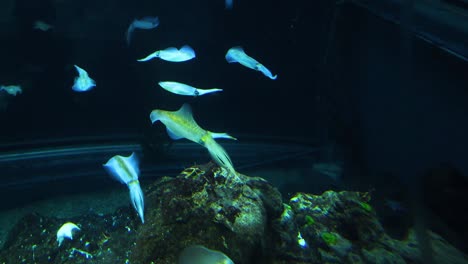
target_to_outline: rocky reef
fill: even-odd
[[[138,232],[135,249],[132,255],[131,261],[141,263],[176,263],[177,256],[185,247],[195,244],[199,244],[222,251],[237,263],[248,263],[255,258],[261,256],[266,241],[268,224],[269,219],[277,217],[281,214],[282,208],[281,194],[261,178],[251,178],[241,175],[237,177],[226,177],[226,171],[210,163],[209,165],[191,167],[183,171],[179,176],[174,178],[166,177],[150,186],[147,192],[148,208],[153,208],[147,213],[148,225],[142,225]]]
[[[177,257],[186,246],[199,245],[223,252],[237,264],[262,263],[284,264],[317,263],[423,263],[415,233],[409,230],[406,240],[396,240],[387,235],[371,205],[371,198],[369,193],[328,191],[320,195],[298,193],[288,201],[284,201],[278,190],[261,178],[251,177],[240,174],[234,177],[212,163],[187,168],[175,177],[164,177],[145,187],[146,211],[146,222],[142,225],[131,208],[121,208],[111,215],[90,214],[67,220],[74,222],[81,228],[71,240],[66,239],[59,248],[56,239],[56,232],[64,220],[32,214],[25,216],[10,232],[9,238],[0,252],[0,263],[111,263],[172,264],[177,263]],[[435,263],[468,263],[468,258],[436,234],[430,233]]]

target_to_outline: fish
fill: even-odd
[[[75,224],[71,222],[67,222],[61,226],[57,232],[57,241],[59,244],[58,246],[60,247],[65,237],[71,240],[73,239],[72,235],[74,230],[80,230],[80,228]]]
[[[155,122],[160,121],[166,126],[166,130],[170,138],[177,140],[184,138],[204,146],[208,151],[215,162],[221,167],[225,168],[230,173],[235,176],[237,175],[232,162],[229,156],[222,146],[217,143],[214,139],[221,138],[236,140],[238,140],[226,133],[217,133],[205,130],[198,125],[194,119],[190,105],[184,104],[178,111],[169,111],[157,109],[153,110],[150,115],[151,122],[154,124]]]
[[[128,45],[130,45],[131,37],[135,29],[153,29],[159,26],[159,19],[156,15],[156,17],[147,16],[140,19],[134,19],[130,25],[129,26],[126,33],[126,40]]]
[[[138,179],[140,171],[139,173],[138,161],[134,152],[130,156],[126,157],[120,155],[116,155],[109,159],[103,166],[110,175],[115,179],[123,184],[127,185],[129,189],[130,195],[130,199],[134,208],[138,214],[143,224],[144,222],[144,199],[142,190]]]
[[[244,66],[254,70],[262,72],[264,75],[273,80],[277,79],[277,75],[273,76],[271,72],[263,65],[251,57],[246,54],[242,47],[238,46],[229,49],[226,54],[225,57],[228,63],[239,63]]]
[[[7,86],[0,86],[0,91],[2,91],[2,90],[11,95],[15,96],[22,93],[22,89],[21,86],[17,85],[9,85]]]
[[[199,96],[211,93],[223,91],[224,90],[216,88],[208,89],[201,89],[193,87],[189,85],[177,82],[168,81],[164,81],[158,83],[162,88],[172,93],[181,95],[192,96]]]
[[[178,49],[174,47],[170,47],[163,50],[160,50],[156,51],[142,59],[138,59],[137,61],[142,62],[148,61],[154,58],[159,58],[166,61],[175,62],[182,62],[190,60],[196,57],[194,50],[189,46],[185,45]]]
[[[47,31],[48,31],[53,28],[53,26],[41,20],[38,20],[34,22],[33,28],[38,30],[46,32]]]
[[[83,69],[76,65],[74,65],[78,73],[78,75],[74,80],[74,84],[72,87],[73,90],[77,92],[83,92],[88,91],[95,87],[96,85],[95,81],[89,77],[88,73]]]
[[[220,251],[212,250],[200,245],[193,245],[185,248],[181,253],[178,258],[178,264],[235,264],[230,258]]]

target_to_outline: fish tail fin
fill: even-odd
[[[234,174],[232,175],[237,175],[232,163],[232,162],[229,156],[222,146],[217,143],[214,139],[210,132],[207,132],[211,134],[203,140],[205,146],[209,152],[214,161],[220,166],[228,170],[228,172]]]

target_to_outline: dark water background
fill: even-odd
[[[55,4],[51,1],[18,0],[13,8],[14,15],[10,32],[2,34],[1,73],[3,83],[20,83],[25,93],[13,99],[0,117],[1,129],[0,141],[5,143],[41,139],[99,136],[111,138],[115,135],[136,134],[145,136],[165,133],[162,126],[151,126],[148,113],[155,108],[177,110],[185,101],[192,105],[195,117],[201,126],[211,131],[225,131],[235,135],[249,135],[261,138],[270,136],[300,138],[323,144],[338,144],[371,175],[388,169],[397,174],[410,169],[414,173],[435,163],[452,163],[466,174],[467,140],[467,63],[416,38],[410,38],[411,48],[406,48],[403,28],[381,19],[363,9],[350,4],[336,5],[328,1],[309,2],[305,1],[236,1],[233,11],[224,10],[224,1],[97,1],[65,1]],[[273,81],[256,72],[236,64],[227,64],[224,58],[227,48],[242,45],[247,52],[280,77]],[[135,60],[159,49],[190,44],[197,53],[197,59],[183,63],[173,63],[156,60],[141,64]],[[171,94],[158,87],[157,82],[164,80],[180,81],[200,87],[221,87],[225,92],[198,98],[183,97]],[[124,32],[132,19],[148,15],[159,15],[161,23],[155,31],[136,30],[130,48],[125,45]],[[97,82],[96,88],[86,93],[74,93],[71,88],[76,73],[73,64],[83,66]],[[51,32],[33,30],[31,24],[39,19],[56,26]]]

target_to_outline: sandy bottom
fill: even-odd
[[[131,206],[128,194],[128,190],[125,188],[118,188],[102,192],[84,193],[75,195],[55,197],[51,199],[37,201],[25,206],[3,211],[0,211],[0,248],[2,248],[7,238],[8,233],[11,229],[21,218],[30,213],[34,212],[45,216],[61,218],[65,220],[68,218],[92,212],[98,214],[107,214],[112,213],[118,208],[124,206]]]

